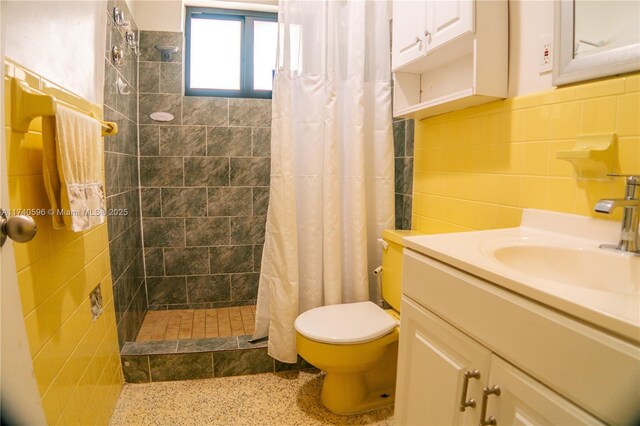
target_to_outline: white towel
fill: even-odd
[[[54,229],[66,228],[76,232],[87,230],[104,222],[106,210],[102,173],[103,153],[100,122],[92,118],[58,104],[55,118],[43,119],[43,148],[44,158],[43,173],[46,191],[53,211],[52,217]]]

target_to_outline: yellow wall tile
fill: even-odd
[[[595,133],[611,132],[615,131],[617,114],[616,113],[617,101],[616,97],[601,98],[590,99],[583,102],[581,124],[581,133]]]
[[[640,77],[639,73],[634,75],[630,75],[626,77],[625,82],[625,92],[635,92],[640,91]]]
[[[416,127],[424,129],[423,134],[416,133],[413,218],[413,228],[427,233],[458,232],[474,229],[490,229],[519,225],[522,208],[535,208],[619,220],[621,213],[603,217],[593,212],[593,207],[600,198],[622,196],[623,179],[575,180],[572,164],[556,158],[557,151],[573,148],[578,134],[613,132],[618,133],[618,152],[614,168],[618,173],[640,173],[640,101],[638,97],[640,74],[636,73],[509,99],[483,106],[421,120]],[[449,134],[466,134],[470,130],[473,137],[466,143],[457,136],[455,145],[451,147]]]
[[[618,162],[614,170],[616,172],[622,174],[627,174],[640,175],[640,137],[634,137],[618,138]]]
[[[541,107],[529,108],[525,112],[524,140],[529,141],[535,141],[546,140],[549,138],[550,126],[550,107],[546,106]]]
[[[618,97],[617,114],[618,112],[617,123],[617,132],[618,136],[632,136],[640,134],[640,115],[639,111],[640,105],[640,93],[635,92],[623,95]]]
[[[523,175],[547,175],[549,168],[549,162],[550,142],[532,142],[523,144],[523,155],[524,159],[523,164]]]
[[[93,424],[97,421],[106,424],[113,409],[122,385],[122,375],[120,370],[111,277],[110,273],[107,228],[106,223],[87,232],[77,233],[61,230],[53,230],[50,216],[34,214],[38,229],[35,239],[28,244],[14,245],[23,312],[34,368],[46,417],[49,424]],[[42,132],[41,120],[34,120],[25,135],[10,131],[8,120],[4,131],[7,136],[7,169],[9,184],[10,209],[46,209],[50,207],[44,188],[42,173]],[[99,283],[102,287],[104,311],[96,321],[92,320],[88,293]],[[101,112],[101,108],[56,88],[57,97],[86,112]],[[40,77],[9,62],[4,70],[22,77],[37,91],[40,87]],[[89,401],[94,401],[94,406],[87,410]]]
[[[579,84],[575,86],[576,88],[576,96],[578,99],[597,98],[595,97],[609,96],[623,93],[625,89],[625,78],[605,78],[605,79],[593,82]]]
[[[549,113],[550,128],[549,137],[552,139],[558,139],[575,138],[575,135],[578,134],[580,126],[581,108],[581,102],[567,102],[550,106]]]

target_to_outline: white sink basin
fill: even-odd
[[[640,290],[640,257],[633,256],[602,249],[571,248],[546,245],[534,245],[520,243],[515,245],[499,247],[488,251],[489,255],[508,267],[533,276],[567,285],[598,290],[632,294],[637,294]]]
[[[640,343],[640,256],[599,248],[600,243],[613,244],[618,242],[620,227],[619,222],[537,210],[524,209],[521,227],[504,229],[405,237],[406,247],[529,298],[624,336]]]

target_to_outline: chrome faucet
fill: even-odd
[[[618,245],[604,244],[600,245],[601,248],[610,248],[622,251],[634,253],[640,255],[639,223],[640,200],[636,195],[636,187],[640,186],[640,177],[636,176],[626,176],[625,198],[621,199],[603,199],[597,202],[595,209],[596,212],[610,214],[618,207],[624,207],[620,239]]]

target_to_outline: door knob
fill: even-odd
[[[32,217],[27,215],[22,215],[7,217],[6,211],[1,210],[0,219],[0,246],[2,246],[6,240],[7,236],[16,242],[27,242],[31,240],[35,237],[37,230],[36,223]]]

